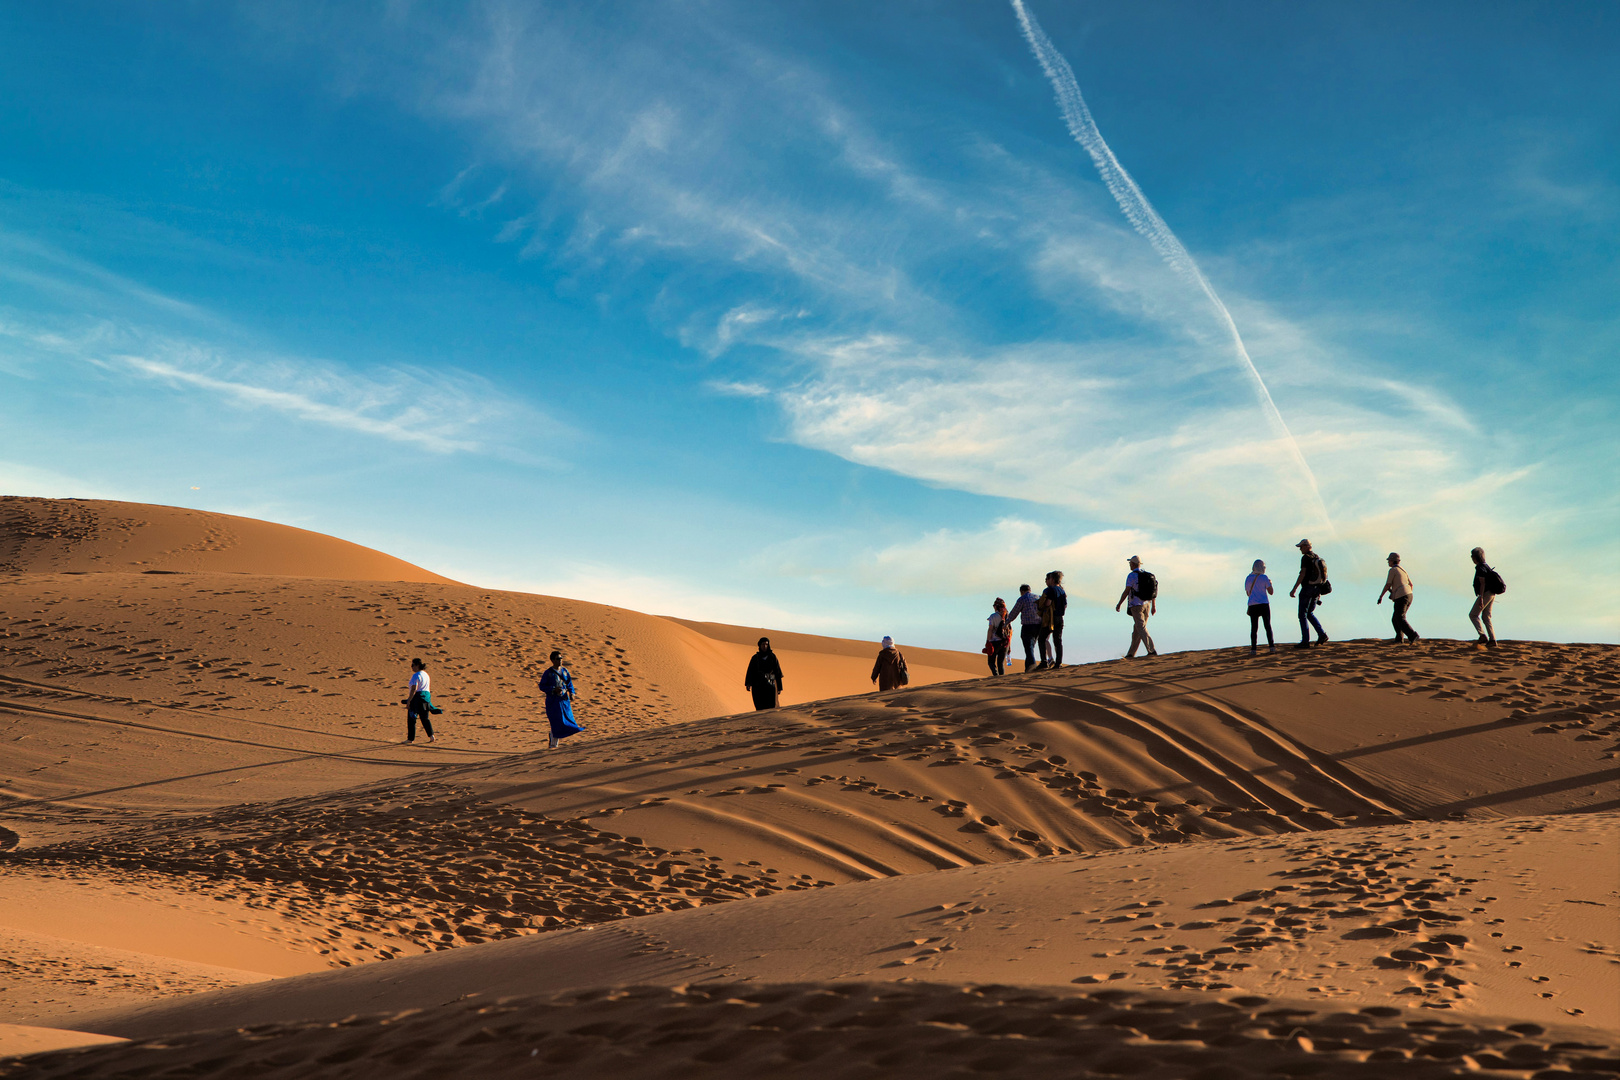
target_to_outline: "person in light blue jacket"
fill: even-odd
[[[550,728],[549,748],[556,749],[562,739],[584,730],[575,720],[571,702],[575,695],[574,686],[569,671],[563,665],[561,651],[554,651],[550,653],[550,666],[543,674],[539,682],[539,688],[545,695],[545,706]]]
[[[1260,622],[1264,621],[1269,651],[1276,652],[1270,613],[1270,597],[1274,592],[1273,584],[1265,572],[1266,566],[1263,560],[1256,559],[1253,564],[1252,571],[1245,581],[1245,590],[1251,627],[1251,655],[1257,654],[1258,630]]]

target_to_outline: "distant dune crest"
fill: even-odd
[[[101,500],[57,499],[0,496],[0,573],[80,573],[213,572],[336,579],[448,583],[452,581],[400,559],[335,537],[259,520],[185,508]]]

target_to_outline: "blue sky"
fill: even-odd
[[[1212,292],[1133,225],[1065,118],[1012,8],[993,3],[709,4],[11,5],[0,17],[0,343],[0,490],[185,504],[297,524],[379,547],[469,582],[570,595],[662,613],[976,649],[989,599],[1058,566],[1069,573],[1071,654],[1118,655],[1129,626],[1111,611],[1128,554],[1141,553],[1162,578],[1160,647],[1204,647],[1243,637],[1242,577],[1257,556],[1289,583],[1300,536],[1316,540],[1339,585],[1324,618],[1341,637],[1388,631],[1375,596],[1387,550],[1401,550],[1420,590],[1412,622],[1433,636],[1465,635],[1470,546],[1481,543],[1511,582],[1498,618],[1506,637],[1615,640],[1620,258],[1620,18],[1612,4],[1039,4],[1028,9],[1073,71],[1099,132]],[[1226,306],[1287,434],[1267,414],[1211,298]]]

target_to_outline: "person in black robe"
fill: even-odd
[[[778,707],[783,683],[783,673],[779,662],[772,649],[768,638],[761,637],[758,643],[758,651],[750,659],[745,679],[745,689],[751,691],[755,709],[762,710]]]

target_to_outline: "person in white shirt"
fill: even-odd
[[[1012,632],[1007,605],[1002,598],[996,597],[993,604],[993,610],[987,621],[987,638],[984,651],[987,656],[991,675],[996,676],[1005,675],[1007,656],[1011,641]]]
[[[1251,573],[1246,579],[1244,588],[1247,597],[1248,613],[1251,625],[1251,655],[1256,655],[1258,651],[1257,645],[1259,624],[1264,621],[1269,651],[1276,652],[1270,613],[1270,597],[1274,592],[1273,584],[1265,572],[1266,566],[1263,560],[1256,559],[1253,564]]]
[[[1403,640],[1403,636],[1411,642],[1417,642],[1420,638],[1405,617],[1414,597],[1414,588],[1408,573],[1400,566],[1400,554],[1392,552],[1386,557],[1389,568],[1386,582],[1379,594],[1377,603],[1381,604],[1386,593],[1391,599],[1394,606],[1392,621],[1395,634],[1393,642],[1399,645]]]
[[[1120,600],[1116,604],[1116,611],[1129,600],[1128,611],[1133,621],[1133,627],[1130,645],[1125,657],[1134,659],[1139,645],[1145,645],[1147,656],[1158,656],[1154,643],[1147,630],[1147,620],[1150,614],[1156,614],[1156,595],[1145,600],[1141,594],[1141,559],[1133,555],[1128,560],[1130,570]]]
[[[427,743],[431,744],[435,741],[430,720],[431,706],[431,682],[424,663],[419,659],[412,659],[411,664],[413,673],[408,683],[408,697],[405,703],[407,708],[407,743],[414,743],[416,735],[416,722],[419,717]]]

